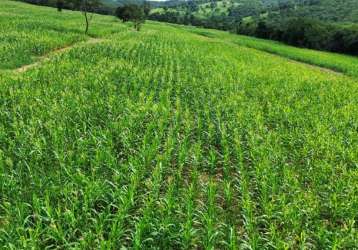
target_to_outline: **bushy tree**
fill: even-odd
[[[144,6],[142,6],[134,4],[129,4],[117,8],[115,13],[117,17],[123,21],[123,22],[132,21],[134,24],[134,28],[138,31],[140,30],[141,26],[145,21],[146,17]]]
[[[115,16],[122,20],[124,22],[128,22],[130,19],[130,10],[129,6],[121,6],[117,8],[115,12]]]

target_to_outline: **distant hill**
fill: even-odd
[[[304,17],[332,22],[354,22],[358,23],[358,0],[222,0],[218,1],[212,0],[185,1],[181,0],[173,0],[165,4],[161,3],[160,5],[169,7],[171,12],[187,13],[191,7],[190,13],[196,17],[203,18],[212,16],[229,15],[234,12],[238,12],[241,18],[253,16],[268,12],[274,13],[278,10],[280,16],[283,17],[291,16]],[[159,13],[164,10],[161,8],[152,11],[155,13]],[[279,11],[281,9],[289,10],[291,11]],[[108,2],[112,0],[104,0]]]
[[[212,0],[184,1],[171,1],[171,6],[164,6],[153,8],[150,18],[154,20],[189,25],[225,30],[235,33],[243,34],[263,38],[281,41],[292,45],[352,54],[358,54],[358,0],[222,0],[218,1]]]

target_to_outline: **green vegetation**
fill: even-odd
[[[82,42],[91,38],[83,35],[83,18],[81,13],[32,6],[3,0],[0,6],[0,35],[6,37],[9,30],[22,33],[11,54],[1,54],[9,63],[0,67],[0,246],[5,249],[119,249],[123,247],[138,249],[305,249],[354,249],[358,244],[357,216],[358,204],[358,82],[353,71],[355,58],[299,49],[268,42],[237,36],[223,32],[147,22],[140,33],[110,16],[94,16],[89,34],[102,40],[96,43]],[[264,52],[269,46],[282,51],[281,55],[315,64],[327,67],[343,62],[339,69],[347,75],[339,74]],[[30,63],[21,58],[24,52],[34,56],[47,56],[47,60],[23,72],[4,70]],[[37,53],[26,48],[28,40],[47,35],[51,32],[56,32],[46,40],[38,40],[38,46],[49,46]],[[54,54],[48,51],[74,43],[73,48]],[[6,39],[0,39],[0,47],[10,46]],[[317,55],[322,55],[326,63],[322,65]],[[28,24],[37,28],[20,29]],[[47,22],[38,21],[45,15]]]
[[[227,41],[243,46],[256,49],[278,55],[287,58],[317,66],[321,66],[325,68],[344,73],[353,77],[358,77],[358,58],[353,56],[318,51],[290,46],[277,42],[245,36],[235,35],[224,32],[214,30],[195,28],[187,28],[184,26],[177,26],[177,27],[202,36],[215,39],[224,39]]]
[[[142,25],[145,21],[148,15],[150,10],[150,6],[148,5],[143,5],[129,4],[127,5],[121,6],[116,9],[115,14],[115,15],[125,23],[125,22],[132,21],[136,30],[139,31]]]
[[[354,55],[358,55],[358,7],[357,0],[223,0],[219,1],[213,0],[176,0],[161,2],[150,2],[142,0],[27,0],[18,0],[35,4],[52,6],[56,6],[60,9],[63,8],[83,11],[91,2],[96,3],[87,11],[105,14],[116,15],[116,7],[143,5],[148,7],[145,17],[153,20],[229,31],[233,33],[251,36],[283,42],[290,45],[313,49]],[[138,11],[134,24],[138,28],[144,16]],[[87,25],[89,20],[85,14]],[[151,6],[153,11],[149,11]]]
[[[83,16],[78,14],[78,12],[66,11],[62,13],[53,12],[53,8],[39,8],[35,6],[18,3],[14,2],[10,4],[6,1],[0,5],[0,31],[1,35],[0,52],[0,69],[11,69],[33,62],[37,57],[59,48],[65,47],[74,43],[88,39],[84,34],[85,24]],[[101,22],[103,18],[98,15],[93,18],[97,19],[89,33],[89,35],[94,37],[101,36],[115,32],[118,32],[118,26],[115,22],[115,18],[109,22],[107,18],[105,25]]]
[[[353,56],[347,56],[343,55],[311,50],[284,45],[280,43],[272,41],[263,40],[255,38],[244,36],[232,36],[234,42],[241,45],[248,47],[254,48],[271,53],[275,54],[295,60],[323,67],[348,74],[348,75],[358,77],[358,58]]]
[[[348,23],[358,23],[358,4],[356,0],[313,0],[307,1],[305,2],[311,2],[311,4],[301,6],[293,13],[298,16],[317,19],[327,21],[333,22]]]
[[[324,21],[346,23],[354,23],[358,22],[358,9],[356,0],[217,0],[207,0],[187,1],[176,0],[168,2],[170,4],[164,3],[153,11],[158,13],[158,9],[163,14],[164,11],[163,6],[171,9],[180,11],[184,13],[188,11],[196,17],[204,19],[209,19],[213,16],[218,15],[223,15],[229,17],[235,17],[239,19],[250,16],[258,16],[268,12],[274,15],[278,15],[282,18],[289,16],[292,17],[300,17],[317,19]]]
[[[150,18],[154,20],[218,29],[230,31],[233,33],[280,41],[291,45],[319,50],[343,53],[353,55],[358,55],[358,26],[356,25],[358,16],[358,7],[357,0],[255,0],[213,1],[178,1],[176,6],[157,8],[152,11]]]
[[[16,14],[14,13],[20,5],[14,3],[12,8],[8,8],[4,2],[5,6],[1,6],[0,13],[0,19],[1,25],[0,30],[1,34],[0,55],[0,68],[14,68],[33,61],[33,57],[41,55],[49,51],[59,47],[77,42],[85,39],[83,35],[78,33],[72,27],[77,24],[78,19],[71,15],[66,16],[66,27],[64,22],[64,18],[58,19],[53,18],[53,14],[49,15],[48,11],[40,11],[30,18],[26,18],[34,9],[28,10],[24,9],[25,13],[21,14],[20,13]],[[46,19],[50,18],[54,22],[48,23]],[[32,33],[28,33],[30,29]]]

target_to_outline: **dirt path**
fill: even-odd
[[[61,48],[51,51],[48,53],[42,56],[37,58],[37,61],[31,64],[25,65],[22,66],[13,70],[14,72],[21,73],[28,71],[28,70],[40,65],[41,64],[47,61],[49,61],[52,56],[57,54],[61,54],[75,47],[86,44],[94,44],[99,43],[105,41],[105,39],[97,38],[91,38],[88,40],[83,42],[75,43],[71,45]]]
[[[261,52],[264,52],[269,54],[278,58],[284,59],[291,63],[293,63],[303,65],[310,68],[322,71],[323,72],[324,72],[341,76],[347,76],[342,72],[338,71],[325,67],[314,64],[295,59],[275,53],[264,50],[256,49],[257,48],[247,47],[249,48],[257,50]]]
[[[237,44],[236,45],[248,48],[265,53],[278,58],[283,59],[290,63],[293,63],[303,65],[310,68],[322,71],[323,72],[333,74],[339,76],[348,76],[342,72],[336,70],[321,66],[311,63],[300,60],[294,59],[287,56],[281,55],[277,53],[271,52],[263,49],[259,49],[254,47],[242,45],[240,45]],[[229,42],[232,44],[234,44],[236,43]]]

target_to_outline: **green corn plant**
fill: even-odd
[[[89,36],[83,35],[81,13],[64,11],[61,15],[49,8],[2,0],[0,8],[0,191],[0,245],[7,249],[119,249],[123,248],[156,249],[355,249],[358,237],[356,228],[357,192],[358,92],[356,74],[356,58],[335,54],[302,49],[224,32],[148,21],[139,33],[107,16],[95,15]]]

